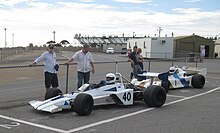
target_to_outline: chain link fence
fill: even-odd
[[[31,67],[28,65],[24,66],[12,66],[0,67],[0,108],[12,107],[16,105],[27,105],[30,100],[36,99],[40,100],[44,100],[44,97],[46,90],[44,86],[44,71],[43,65],[38,65]],[[128,79],[130,78],[130,74],[132,70],[131,67],[130,62],[126,61],[116,61],[114,62],[95,62],[95,73],[91,75],[90,79],[90,83],[97,83],[101,80],[105,80],[105,75],[110,72],[119,72]],[[77,84],[77,64],[66,65],[61,63],[58,74],[59,84],[59,89],[61,89],[63,93],[71,92],[76,90]],[[164,72],[169,69],[170,66],[174,65],[183,66],[187,65],[190,66],[197,67],[197,63],[193,62],[187,62],[187,59],[182,58],[177,60],[146,60],[144,63],[144,70],[148,71],[157,72]]]

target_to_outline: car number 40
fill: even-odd
[[[125,101],[130,101],[131,99],[131,93],[130,92],[126,92],[126,94],[125,92],[122,99]]]

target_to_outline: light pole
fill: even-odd
[[[160,27],[159,26],[157,30],[159,31],[159,38],[162,30],[164,30]]]
[[[14,34],[12,34],[12,47],[14,47]]]
[[[7,28],[4,28],[5,32],[5,49],[7,47],[6,34],[6,32]]]
[[[54,42],[55,44],[55,33],[57,32],[53,31],[53,36]]]

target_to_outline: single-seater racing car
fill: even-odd
[[[196,68],[192,68],[184,66],[183,68],[179,68],[178,66],[173,66],[169,68],[168,72],[163,73],[147,72],[143,72],[137,75],[137,78],[133,78],[131,82],[134,85],[138,87],[142,87],[146,88],[150,85],[158,85],[163,87],[168,93],[169,89],[176,88],[184,88],[188,87],[199,88],[203,88],[203,87],[205,84],[205,79],[204,75],[206,75],[207,71],[208,70],[204,68],[200,69]]]
[[[56,88],[52,88],[47,91],[45,95],[45,100],[43,101],[33,100],[28,103],[35,108],[34,109],[48,112],[53,113],[61,111],[64,109],[72,109],[79,115],[86,115],[90,114],[93,109],[94,105],[118,104],[121,105],[133,105],[133,100],[143,100],[148,106],[153,107],[161,107],[165,103],[166,97],[166,93],[162,86],[158,86],[152,85],[145,89],[141,89],[131,85],[129,86],[123,83],[123,77],[120,73],[116,73],[116,75],[112,73],[108,73],[106,76],[106,81],[102,80],[99,84],[85,84],[76,91],[70,92],[72,93],[62,94],[61,90]]]

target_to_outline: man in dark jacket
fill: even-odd
[[[127,60],[131,62],[131,66],[133,70],[133,72],[131,74],[130,79],[132,79],[133,75],[136,79],[137,77],[137,72],[140,71],[141,68],[138,63],[137,58],[137,46],[134,46],[133,49],[133,51],[128,55],[129,59]]]

